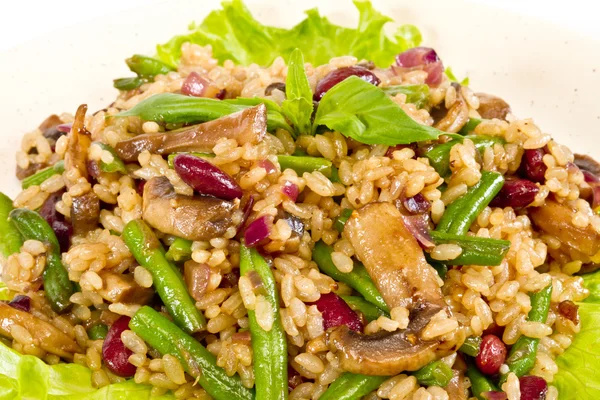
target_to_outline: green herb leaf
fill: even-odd
[[[291,55],[288,64],[288,73],[286,81],[286,100],[283,101],[282,108],[284,113],[294,126],[297,133],[302,134],[310,133],[311,129],[311,117],[313,110],[312,93],[309,82],[304,69],[304,59],[301,51],[296,48]]]
[[[459,82],[459,81],[452,71],[451,67],[447,67],[445,70],[445,73],[448,78],[453,82],[458,82],[462,85],[464,86],[468,86],[470,81],[469,82],[469,77],[465,77],[464,79]]]
[[[418,85],[399,85],[382,88],[385,93],[391,96],[394,96],[401,93],[406,95],[406,102],[415,104],[418,108],[422,108],[429,103],[429,86],[424,84],[420,84]]]
[[[329,90],[322,99],[319,105],[313,127],[313,131],[319,125],[324,125],[362,143],[391,145],[406,144],[421,141],[436,139],[445,133],[437,129],[417,123],[411,118],[392,100],[379,88],[355,76],[351,76]]]
[[[279,55],[287,59],[296,47],[304,54],[305,61],[315,65],[327,64],[332,57],[351,54],[359,59],[370,59],[378,66],[387,67],[394,61],[395,55],[409,48],[418,46],[421,42],[421,35],[417,28],[411,25],[403,25],[389,38],[384,31],[384,25],[391,20],[374,9],[369,1],[354,1],[360,14],[358,27],[354,29],[333,24],[315,9],[306,11],[307,18],[291,29],[284,29],[263,25],[254,18],[241,0],[223,2],[223,9],[211,12],[202,23],[190,25],[190,31],[186,34],[173,37],[169,42],[157,46],[157,58],[172,66],[178,65],[181,54],[181,45],[186,42],[202,45],[212,45],[214,57],[222,62],[228,59],[243,65],[254,63],[265,66],[271,64]]]

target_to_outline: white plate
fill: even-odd
[[[472,89],[499,95],[510,103],[515,113],[522,117],[533,117],[540,127],[577,151],[600,157],[596,136],[600,133],[600,112],[596,93],[600,85],[600,42],[569,31],[562,27],[484,5],[459,1],[431,0],[425,1],[391,0],[374,2],[376,9],[395,18],[398,23],[413,23],[422,30],[425,45],[434,47],[446,65],[450,65],[459,77],[469,75]],[[135,53],[154,54],[154,44],[167,41],[172,35],[184,32],[191,19],[200,20],[212,9],[219,7],[219,1],[203,0],[188,0],[156,4],[143,8],[114,14],[64,29],[0,54],[0,68],[4,81],[0,102],[3,125],[0,131],[0,189],[13,197],[20,190],[14,174],[14,154],[24,133],[33,129],[50,113],[74,112],[79,104],[87,103],[92,111],[103,108],[117,95],[111,79],[131,75],[122,60]],[[247,0],[247,4],[257,18],[263,22],[281,26],[291,26],[303,18],[302,11],[316,6],[335,22],[355,26],[358,14],[348,1],[287,1]]]

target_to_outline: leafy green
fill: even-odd
[[[448,78],[453,82],[458,82],[462,85],[464,86],[468,86],[470,81],[469,78],[470,77],[465,77],[464,79],[459,82],[458,78],[455,76],[450,66],[445,69],[445,73]]]
[[[429,126],[419,124],[406,114],[399,105],[392,100],[379,88],[355,76],[351,76],[335,86],[326,93],[320,102],[314,122],[313,131],[319,125],[324,125],[362,143],[391,145],[404,144],[435,139],[444,132]]]
[[[401,93],[406,95],[406,102],[415,104],[418,108],[422,108],[428,104],[429,98],[429,86],[425,84],[419,84],[415,85],[398,85],[386,87],[381,89],[390,96],[394,96]]]
[[[301,51],[296,48],[291,55],[288,64],[288,74],[286,80],[286,100],[283,101],[282,108],[284,113],[294,126],[298,134],[306,134],[311,132],[311,116],[313,112],[313,108],[312,93],[309,82],[304,69],[304,59]]]
[[[287,59],[296,47],[304,54],[305,61],[317,65],[328,63],[333,56],[352,55],[358,58],[372,60],[377,66],[388,67],[394,60],[395,55],[420,44],[422,39],[419,29],[411,25],[401,25],[390,38],[384,31],[384,25],[392,20],[374,9],[369,1],[354,0],[354,3],[359,12],[359,23],[356,29],[343,27],[333,24],[315,9],[306,11],[307,17],[297,25],[290,29],[277,28],[261,24],[251,14],[241,0],[223,1],[222,9],[211,12],[199,25],[191,24],[189,33],[173,37],[169,42],[157,46],[157,58],[172,66],[178,65],[181,54],[181,45],[186,42],[202,45],[212,45],[214,57],[221,62],[229,59],[244,66],[253,63],[265,66],[271,64],[279,55]]]

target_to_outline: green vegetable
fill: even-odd
[[[166,260],[164,248],[151,229],[141,220],[132,220],[123,228],[122,238],[129,249],[140,265],[146,268],[152,274],[154,287],[162,300],[167,310],[177,324],[188,333],[194,333],[203,330],[206,326],[206,322],[202,313],[195,307],[195,303],[190,295],[179,271],[176,267]]]
[[[448,269],[447,265],[438,261],[428,258],[428,263],[435,269],[439,276],[443,279],[445,279]]]
[[[421,368],[413,373],[413,376],[415,376],[420,384],[426,386],[437,386],[444,387],[449,383],[453,375],[452,369],[442,361],[438,360],[430,363]]]
[[[341,298],[354,310],[360,311],[365,317],[369,322],[375,320],[381,316],[385,316],[390,317],[387,313],[363,298],[359,296],[350,296],[342,295]]]
[[[258,97],[248,98],[239,97],[235,99],[226,99],[222,101],[233,104],[251,107],[261,104],[265,104],[267,111],[267,126],[268,130],[273,131],[280,128],[292,132],[294,132],[284,117],[284,111],[281,106],[272,100]]]
[[[429,86],[425,84],[419,84],[415,85],[398,85],[386,87],[381,89],[389,96],[394,96],[401,93],[406,95],[406,102],[415,104],[418,108],[422,108],[428,104],[430,95],[429,90]]]
[[[57,174],[62,174],[64,171],[64,161],[60,160],[54,165],[41,170],[34,174],[28,177],[24,178],[21,182],[22,189],[26,189],[30,187],[35,185],[39,185],[51,177]]]
[[[280,301],[274,276],[269,265],[255,249],[248,248],[242,243],[240,249],[240,276],[256,275],[262,283],[265,298],[269,304],[275,320],[270,330],[264,330],[257,321],[254,310],[248,310],[249,325],[251,334],[254,365],[258,367],[254,369],[256,396],[259,399],[269,400],[288,399],[288,385],[287,370],[288,366],[287,353],[287,343],[286,334],[283,328],[279,311],[279,305]]]
[[[339,131],[343,135],[354,139],[361,143],[372,144],[396,145],[436,139],[444,132],[429,126],[419,124],[410,117],[381,89],[355,76],[351,76],[333,87],[323,96],[318,107],[313,126],[313,131],[320,125],[324,125],[333,130]]]
[[[478,336],[472,336],[466,338],[463,344],[458,350],[463,353],[472,357],[476,357],[479,353],[481,345],[482,338]]]
[[[244,387],[237,375],[231,377],[226,374],[224,370],[216,365],[216,358],[195,339],[188,335],[164,316],[148,306],[144,306],[137,312],[129,323],[129,327],[153,348],[163,355],[170,354],[178,358],[186,372],[196,379],[199,385],[203,388],[216,400],[254,400],[254,395],[253,391]]]
[[[464,236],[434,231],[430,231],[431,236],[436,245],[441,244],[458,244],[462,249],[462,253],[456,258],[452,260],[444,260],[445,265],[475,265],[494,266],[499,265],[510,248],[511,242],[506,240],[501,240],[471,236]]]
[[[336,379],[321,396],[319,400],[358,400],[375,390],[390,377],[374,376],[370,376],[346,372]]]
[[[153,79],[156,75],[163,74],[163,75],[175,70],[174,68],[166,64],[159,60],[149,57],[137,54],[125,60],[126,63],[131,71],[137,74],[139,78]]]
[[[178,262],[185,261],[191,259],[192,249],[192,241],[186,239],[180,238],[176,238],[173,242],[169,247],[168,251],[166,252],[166,256],[167,260],[172,261]]]
[[[451,173],[449,162],[451,148],[456,144],[461,143],[462,139],[458,140],[454,140],[441,144],[435,146],[426,152],[425,155],[429,160],[432,167],[443,177],[448,177]],[[473,141],[475,148],[481,152],[486,148],[492,146],[497,143],[504,144],[505,142],[503,138],[480,135],[472,135],[464,137]]]
[[[511,348],[509,353],[505,362],[508,366],[510,371],[515,373],[519,377],[526,375],[534,365],[536,357],[539,339],[527,337],[523,335],[517,341]],[[531,309],[528,315],[528,321],[535,322],[546,322],[550,306],[552,290],[552,284],[537,292],[530,294],[531,302]],[[507,375],[501,375],[500,384],[506,380]]]
[[[181,45],[186,42],[202,45],[212,45],[214,55],[221,63],[229,59],[241,65],[256,63],[263,66],[270,65],[279,55],[287,60],[294,49],[299,48],[304,55],[305,60],[315,66],[328,63],[333,56],[352,55],[359,59],[373,60],[378,66],[387,67],[394,62],[394,57],[408,48],[419,46],[421,39],[421,35],[417,28],[411,25],[400,26],[391,38],[384,33],[384,25],[391,20],[374,9],[369,1],[354,1],[360,14],[358,27],[354,29],[342,27],[331,23],[327,18],[320,16],[316,9],[306,10],[307,18],[291,29],[285,29],[266,26],[254,19],[241,0],[223,3],[223,9],[211,12],[200,25],[191,25],[188,34],[176,36],[166,43],[157,47],[157,58],[170,65],[177,65],[181,56]]]
[[[339,233],[343,232],[345,225],[345,224],[350,217],[352,213],[353,209],[344,209],[340,214],[334,221],[334,227]]]
[[[459,134],[464,135],[466,135],[472,133],[477,126],[482,122],[482,120],[477,118],[470,118],[467,123],[463,126],[459,132]],[[494,138],[498,139],[498,143],[504,144],[502,139],[498,137],[488,137],[481,135],[476,135],[470,140],[473,140],[473,138],[487,138],[494,139]],[[481,151],[482,149],[477,146],[477,144],[476,144],[476,148]],[[477,143],[477,142],[474,141],[474,143]]]
[[[215,99],[188,96],[172,93],[160,93],[152,96],[142,101],[129,110],[118,113],[115,117],[137,116],[144,120],[170,124],[199,123],[219,118],[258,104],[263,103],[267,106],[267,125],[270,130],[280,128],[292,131],[279,110],[273,108],[271,103],[264,99],[247,99],[231,101],[223,101]]]
[[[469,189],[466,194],[451,203],[446,209],[436,228],[436,231],[459,235],[465,235],[468,231],[471,225],[484,208],[491,202],[503,186],[504,179],[501,174],[494,172],[483,171],[480,181],[474,186]]]
[[[104,339],[106,336],[108,332],[108,328],[106,325],[102,324],[98,324],[93,326],[87,331],[87,332],[90,339],[93,340]]]
[[[278,155],[278,161],[283,172],[286,169],[293,169],[300,177],[306,172],[318,171],[327,177],[332,177],[332,162],[329,160],[321,157],[301,156]]]
[[[59,312],[63,311],[70,306],[70,297],[73,293],[73,285],[69,278],[68,273],[62,263],[61,258],[60,246],[55,234],[50,226],[37,212],[22,208],[11,210],[9,217],[21,234],[24,240],[38,240],[50,246],[46,260],[46,267],[43,274],[44,289],[45,295],[49,301],[54,311]]]
[[[288,72],[286,80],[286,100],[283,101],[282,108],[284,113],[294,126],[297,134],[307,134],[311,132],[311,118],[313,111],[313,96],[304,67],[304,59],[301,51],[297,49],[292,52],[289,59],[288,66]]]
[[[487,400],[487,398],[482,396],[483,393],[491,391],[497,391],[498,389],[486,376],[482,374],[479,370],[471,361],[467,361],[467,369],[466,374],[471,382],[471,390],[474,396],[479,400]]]
[[[315,244],[312,255],[313,261],[315,261],[321,271],[336,280],[344,283],[351,287],[359,293],[368,301],[378,307],[385,312],[389,312],[389,308],[382,297],[365,268],[361,263],[355,263],[352,271],[348,273],[340,272],[334,264],[331,258],[332,248],[321,241]]]
[[[99,164],[101,171],[109,173],[118,172],[125,174],[127,174],[127,171],[123,162],[120,158],[116,151],[110,146],[104,143],[100,142],[92,143],[102,148],[102,150],[107,151],[113,156],[113,162],[107,163],[101,160]]]
[[[13,209],[13,201],[7,196],[0,192],[0,258],[5,260],[11,255],[20,251],[20,249],[23,244],[23,240],[20,233],[14,224],[13,221],[9,220],[9,214]]]
[[[137,88],[142,85],[145,81],[145,80],[138,77],[131,77],[127,78],[122,78],[114,79],[113,82],[113,87],[120,90],[132,90]]]
[[[450,66],[445,69],[445,73],[448,78],[453,82],[459,82],[460,84],[460,85],[467,86],[469,85],[469,79],[470,78],[466,77],[462,80],[460,82],[459,81],[454,74]]]

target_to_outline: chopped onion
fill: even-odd
[[[291,201],[296,202],[297,199],[299,194],[299,190],[298,186],[294,183],[289,181],[286,181],[283,186],[281,190],[283,194],[285,194]]]
[[[181,90],[182,94],[195,97],[202,97],[205,93],[210,84],[210,82],[201,76],[198,72],[193,71],[187,76],[182,85]]]
[[[261,161],[260,162],[259,160],[258,165],[266,170],[267,174],[271,174],[277,172],[277,168],[275,166],[270,160],[266,159]]]
[[[68,123],[66,124],[60,124],[56,126],[56,128],[59,132],[68,133],[69,133],[72,127],[72,123]]]
[[[444,69],[443,64],[434,49],[426,47],[416,47],[399,54],[396,57],[396,63],[398,67],[409,69],[421,69],[429,74],[425,82],[429,85],[434,87],[440,84],[442,81]]]
[[[422,248],[427,249],[435,247],[435,245],[429,233],[428,215],[424,214],[419,214],[421,215],[407,216],[403,215],[402,218],[404,223],[406,227],[411,233],[415,238],[419,244]]]
[[[246,246],[250,247],[254,247],[260,242],[268,237],[270,233],[271,229],[271,224],[267,216],[262,216],[250,223],[247,227],[244,233],[244,237]]]

